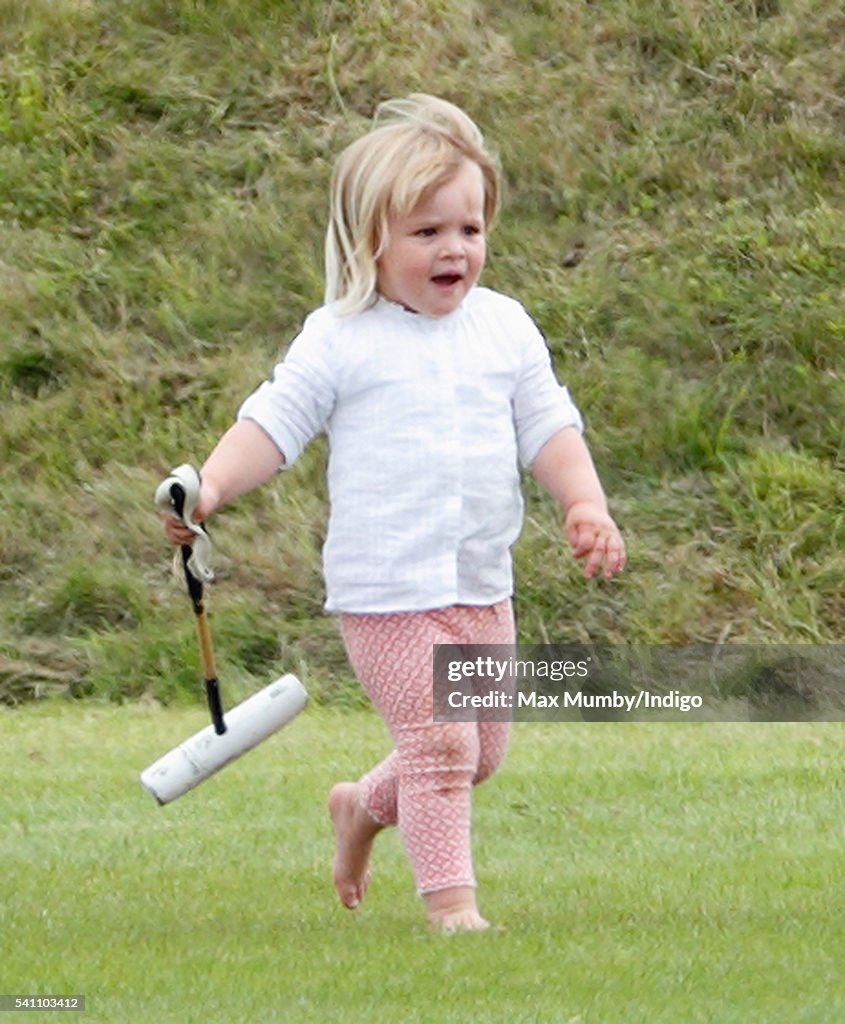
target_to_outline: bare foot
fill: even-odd
[[[362,900],[370,881],[369,861],[373,839],[382,826],[373,819],[360,805],[358,798],[358,783],[343,782],[335,785],[330,792],[328,799],[328,807],[336,832],[336,848],[333,866],[333,879],[341,902],[350,909],[356,909]]]
[[[444,933],[452,933],[462,931],[480,931],[490,928],[490,923],[479,914],[478,910],[462,910],[429,917],[429,924],[434,928]]]
[[[460,931],[478,931],[487,929],[491,925],[480,915],[476,904],[475,889],[470,886],[458,886],[425,894],[424,898],[429,924],[442,932],[449,933]]]

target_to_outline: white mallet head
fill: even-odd
[[[302,683],[292,674],[287,673],[225,714],[226,732],[217,735],[212,725],[207,726],[157,760],[141,773],[140,783],[163,805],[181,796],[276,732],[293,719],[305,707],[307,695]]]

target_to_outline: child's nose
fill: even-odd
[[[465,251],[465,239],[462,233],[458,232],[451,232],[443,236],[443,243],[441,247],[441,254],[444,256],[462,256]]]

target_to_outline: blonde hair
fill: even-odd
[[[372,305],[376,298],[377,262],[388,241],[388,222],[393,216],[405,217],[426,193],[452,179],[466,158],[478,164],[483,174],[485,230],[492,225],[499,205],[499,178],[497,166],[478,127],[461,109],[444,100],[424,94],[412,94],[406,98],[388,101],[377,107],[373,129],[346,148],[336,162],[331,185],[330,212],[325,251],[326,288],[325,299],[338,315],[351,315]]]

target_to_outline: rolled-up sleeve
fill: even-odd
[[[524,357],[523,367],[513,399],[513,409],[520,463],[527,468],[531,465],[545,443],[560,430],[571,426],[583,432],[583,421],[579,410],[572,400],[567,388],[559,383],[555,374],[550,352],[542,335],[531,320],[531,329],[524,332]]]
[[[289,468],[298,460],[309,441],[325,428],[335,403],[336,391],[328,348],[328,338],[318,319],[313,316],[306,321],[301,333],[293,342],[283,360],[276,365],[271,379],[261,384],[242,404],[237,415],[238,420],[253,420],[268,434],[284,456],[284,468]]]

